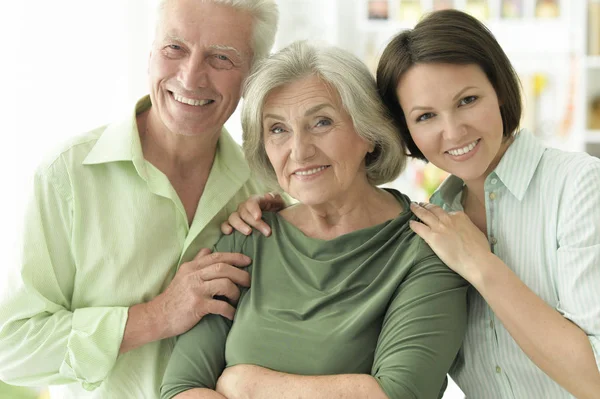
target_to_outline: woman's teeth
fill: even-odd
[[[451,155],[456,156],[463,155],[469,152],[476,146],[479,141],[480,140],[476,140],[476,141],[462,148],[446,151]]]
[[[302,171],[298,171],[293,174],[304,176],[306,176],[311,175],[319,172],[325,169],[326,167],[327,166],[322,166],[320,167],[308,170]]]

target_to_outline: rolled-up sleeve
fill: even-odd
[[[422,258],[414,266],[411,273],[399,287],[387,310],[378,342],[376,350],[372,373],[389,398],[437,398],[445,384],[446,375],[460,347],[466,330],[467,312],[466,296],[468,284],[465,280],[445,266],[431,251],[423,242],[422,248],[431,254]]]
[[[47,168],[35,174],[33,199],[27,209],[20,262],[8,270],[0,295],[0,379],[14,385],[43,385],[79,382],[87,389],[93,389],[101,384],[115,364],[123,336],[128,313],[128,307],[71,309],[71,303],[76,275],[76,267],[72,254],[71,242],[72,226],[72,199],[68,183],[61,184]]]
[[[557,310],[583,330],[587,335],[594,353],[598,369],[600,370],[600,297],[597,292],[600,285],[600,161],[596,159],[588,159],[587,164],[581,167],[574,168],[574,177],[567,182],[559,211],[558,240],[558,262],[556,282],[558,288],[559,302]]]

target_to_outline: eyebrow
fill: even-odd
[[[211,45],[210,48],[223,51],[230,51],[235,53],[239,58],[243,58],[243,57],[240,51],[235,48],[231,46],[217,44],[215,45]]]
[[[460,91],[453,97],[453,101],[459,100],[457,99],[461,96],[462,96],[463,93],[470,89],[477,88],[474,86],[467,86]]]
[[[209,46],[209,48],[224,51],[230,51],[235,53],[235,55],[241,59],[243,59],[242,53],[237,49],[231,46],[217,44]],[[168,32],[165,36],[166,39],[176,41],[181,43],[189,47],[190,43],[181,37],[175,34],[169,33]]]
[[[314,114],[325,108],[334,108],[331,104],[327,103],[323,103],[314,106],[310,108],[305,112],[304,116],[309,116]],[[283,121],[286,119],[276,114],[265,114],[264,116],[263,114],[263,119],[270,118],[277,120]]]
[[[475,86],[467,86],[461,90],[453,97],[452,101],[456,101],[468,90],[476,88]],[[432,109],[432,107],[422,106],[415,106],[408,112],[411,113],[417,110],[428,110]]]
[[[189,42],[186,41],[186,40],[179,36],[175,34],[171,33],[166,33],[165,35],[165,39],[176,41],[186,45],[187,46],[189,46]]]

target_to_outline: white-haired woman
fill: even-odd
[[[404,167],[405,157],[400,138],[379,100],[374,80],[363,63],[349,53],[333,47],[319,47],[298,41],[266,60],[248,80],[243,111],[244,151],[253,171],[271,185],[295,198],[300,202],[277,213],[263,214],[273,233],[269,238],[259,233],[225,235],[216,246],[215,251],[243,253],[251,258],[251,287],[241,293],[234,323],[220,316],[208,315],[190,331],[179,338],[163,380],[162,397],[236,398],[241,397],[299,398],[437,398],[443,391],[446,375],[462,341],[466,323],[466,282],[445,266],[431,250],[408,226],[415,217],[409,209],[410,199],[395,190],[381,190],[377,185],[394,179]]]

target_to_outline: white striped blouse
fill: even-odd
[[[485,180],[487,235],[492,251],[507,264],[526,285],[551,306],[582,329],[588,336],[600,370],[600,160],[583,153],[572,153],[544,147],[531,133],[522,130],[507,151],[498,166]],[[468,398],[560,399],[573,397],[538,368],[522,351],[476,290],[471,288],[468,295],[469,306],[468,327],[464,342],[450,374]],[[460,199],[464,181],[454,176],[449,176],[430,200],[449,211],[463,210]]]

